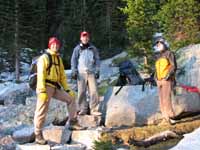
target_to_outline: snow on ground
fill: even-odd
[[[173,148],[169,150],[200,150],[200,128],[197,129],[191,133],[187,134],[184,135],[184,138]]]

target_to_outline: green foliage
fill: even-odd
[[[188,1],[183,0],[179,0],[173,1],[175,0],[169,0],[160,10],[157,15],[154,16],[155,20],[158,22],[160,29],[164,34],[170,42],[172,49],[176,49],[185,46],[189,44],[194,43],[200,42],[200,30],[199,26],[200,10],[200,3],[196,0],[186,0]]]
[[[6,67],[10,67],[14,68],[15,60],[15,54],[24,53],[27,47],[39,51],[47,48],[48,37],[55,36],[62,42],[61,54],[63,57],[65,66],[69,68],[70,66],[70,60],[73,49],[79,42],[80,34],[81,31],[86,30],[90,32],[91,36],[91,41],[100,51],[101,58],[109,57],[124,48],[127,40],[126,37],[126,31],[124,21],[125,17],[117,7],[122,7],[124,3],[120,0],[72,0],[43,0],[45,1],[37,0],[28,1],[22,0],[8,0],[0,2],[0,47],[7,53],[0,52],[0,57],[5,59],[7,66],[3,65],[0,66],[0,71],[5,69]],[[18,33],[17,40],[15,37],[16,33]],[[16,3],[19,7],[14,7]],[[17,47],[15,46],[15,42],[17,43]],[[16,21],[18,26],[16,28]]]
[[[143,0],[123,0],[127,3],[126,7],[122,8],[122,12],[128,16],[127,19],[126,24],[129,37],[130,45],[129,50],[129,54],[131,54],[133,56],[138,56],[149,55],[151,52],[151,46],[152,36],[155,31],[156,31],[154,22],[153,17],[157,12],[157,2],[154,0],[147,0],[149,1]]]
[[[93,149],[96,150],[114,150],[113,146],[111,141],[96,141],[95,140]]]

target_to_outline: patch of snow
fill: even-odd
[[[191,133],[187,134],[185,134],[183,139],[174,147],[171,149],[169,150],[200,150],[200,140],[199,142],[200,136],[200,128],[197,129]]]

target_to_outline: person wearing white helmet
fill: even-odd
[[[155,70],[155,76],[158,88],[159,95],[160,109],[162,114],[164,118],[163,122],[167,122],[171,124],[174,124],[175,122],[176,121],[172,119],[176,116],[175,115],[172,105],[171,95],[175,81],[175,75],[177,67],[176,59],[174,53],[170,51],[168,42],[162,37],[160,36],[156,38],[154,44],[154,49],[156,53]]]

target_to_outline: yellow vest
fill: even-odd
[[[171,66],[168,59],[163,57],[162,57],[158,59],[155,64],[157,79],[160,80],[161,80],[166,77],[170,70]]]

